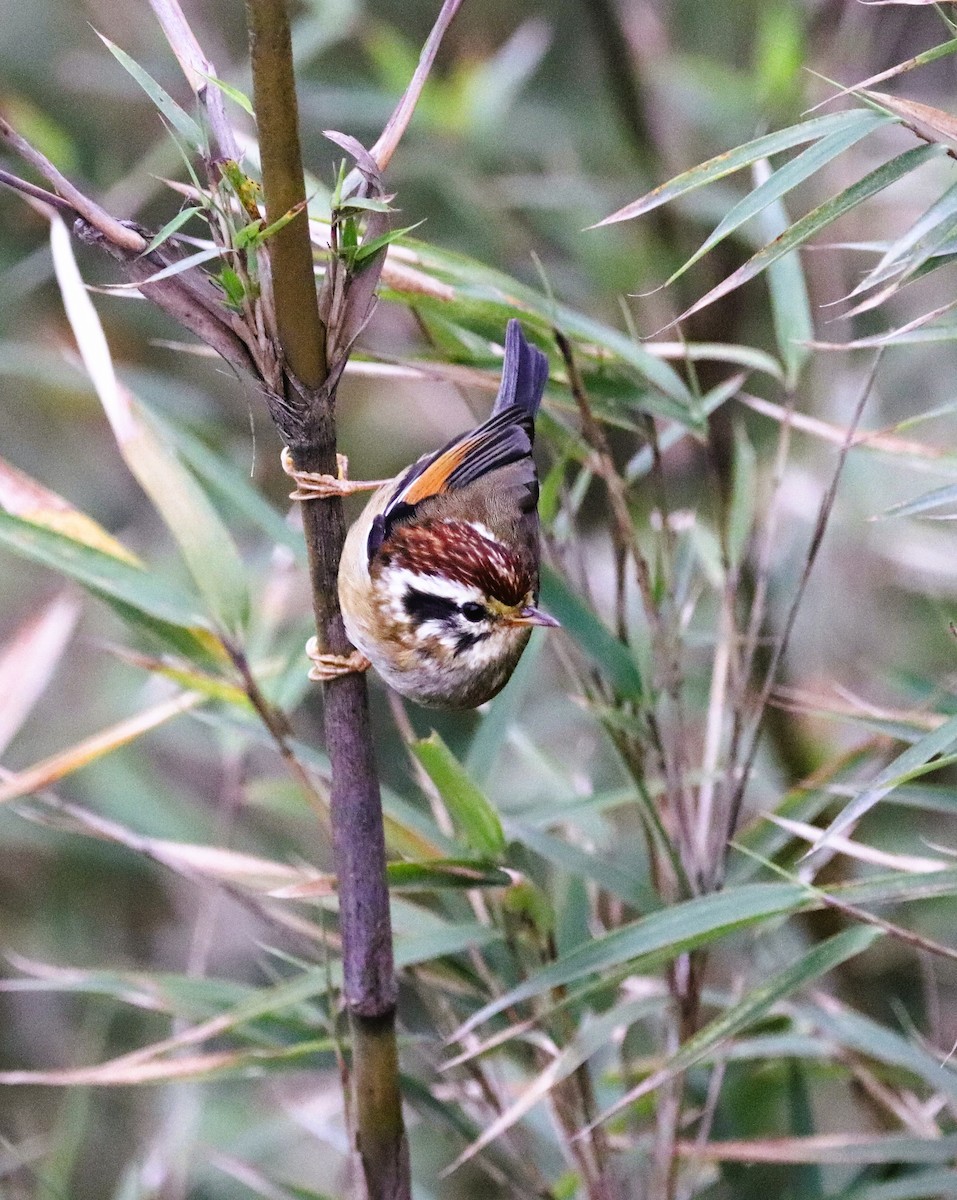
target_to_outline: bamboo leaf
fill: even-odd
[[[250,99],[239,89],[212,75],[200,72],[205,78],[250,116],[255,117],[255,113]]]
[[[731,499],[727,513],[727,550],[729,562],[734,569],[743,562],[753,529],[758,500],[758,485],[757,456],[743,426],[739,425],[735,427],[735,449]]]
[[[957,144],[957,118],[945,111],[929,105],[880,92],[864,89],[861,94],[903,120],[916,125],[923,136],[928,136],[933,140],[949,145]]]
[[[158,248],[189,221],[194,215],[204,210],[198,206],[190,206],[181,210],[154,235],[140,257],[147,255]]]
[[[957,1195],[957,1171],[952,1170],[910,1171],[891,1180],[875,1181],[852,1186],[841,1193],[835,1200],[953,1200]]]
[[[670,959],[685,951],[707,943],[730,931],[793,911],[807,903],[807,890],[798,886],[774,883],[745,885],[727,893],[718,893],[693,899],[659,911],[578,947],[476,1012],[455,1034],[455,1041],[504,1009],[555,987],[560,987],[593,974],[615,971],[628,964],[631,969]]]
[[[869,1164],[889,1164],[914,1162],[947,1163],[957,1156],[957,1133],[934,1138],[883,1133],[875,1134],[842,1133],[810,1136],[812,1137],[758,1139],[750,1140],[679,1143],[678,1152],[700,1161],[791,1164],[800,1163]]]
[[[639,701],[643,699],[643,683],[639,669],[629,649],[619,641],[592,610],[572,591],[555,571],[545,566],[542,572],[542,598],[545,608],[559,620],[563,630],[598,668],[604,672],[615,689],[622,697]]]
[[[201,152],[205,149],[205,137],[199,124],[136,62],[128,54],[102,34],[96,32],[99,38],[123,67],[141,87],[162,115],[181,134],[194,151]]]
[[[811,353],[809,344],[815,336],[806,283],[800,256],[792,253],[779,259],[768,266],[768,281],[771,300],[772,317],[778,348],[785,366],[785,388],[793,390],[796,386],[801,372]],[[771,239],[784,236],[791,223],[782,199],[777,199],[768,205],[759,217],[759,223],[763,236]],[[763,161],[755,166],[756,178],[762,178],[766,172],[766,165]]]
[[[92,518],[76,508],[61,496],[10,464],[0,458],[0,509],[35,525],[57,532],[72,541],[91,548],[132,566],[141,566],[137,557]]]
[[[84,544],[70,537],[5,513],[0,513],[0,545],[21,556],[49,567],[74,580],[101,596],[116,600],[143,614],[186,629],[205,624],[196,600],[150,572]]]
[[[949,484],[925,493],[910,501],[905,501],[895,505],[881,513],[876,519],[885,519],[893,517],[908,517],[922,515],[945,505],[951,505],[957,502],[957,485]]]
[[[123,721],[54,755],[24,770],[8,776],[0,785],[0,804],[6,803],[50,786],[66,776],[127,744],[202,702],[204,698],[194,693],[184,693]]]
[[[666,286],[672,284],[707,253],[748,221],[759,214],[802,182],[882,125],[892,123],[892,118],[865,110],[859,110],[845,115],[854,118],[820,140],[773,173],[768,173],[755,189],[733,206],[697,251],[667,280]],[[767,161],[762,157],[758,162]]]
[[[57,280],[83,362],[107,416],[125,462],[162,517],[179,546],[184,559],[217,624],[236,634],[244,625],[248,614],[248,596],[244,570],[234,541],[193,476],[183,466],[162,441],[131,394],[117,379],[111,354],[99,317],[84,287],[64,223],[57,215],[50,220],[51,246]]]
[[[787,231],[761,250],[677,318],[679,323],[754,278],[776,261],[797,248],[855,207],[911,173],[930,159],[944,153],[940,145],[923,145],[907,151],[873,171],[846,190],[816,208],[793,224]]]
[[[137,282],[119,283],[111,284],[108,290],[112,293],[121,293],[125,291],[138,291],[147,285],[182,274],[206,262],[222,257],[226,252],[217,246],[197,251],[157,271],[145,279]]]
[[[479,854],[490,859],[500,859],[505,853],[506,841],[500,818],[491,804],[448,748],[438,733],[433,732],[430,737],[413,743],[411,749],[439,791],[454,821],[468,845]]]
[[[47,687],[73,634],[79,614],[79,605],[76,597],[61,595],[30,617],[18,628],[8,642],[0,646],[0,696],[4,698],[0,708],[0,756],[2,756]]]
[[[953,716],[938,728],[921,738],[884,768],[870,785],[858,794],[826,828],[824,835],[816,847],[808,852],[808,856],[814,855],[826,846],[830,837],[846,830],[899,784],[923,772],[929,762],[950,750],[957,742],[957,716]]]
[[[725,153],[720,154],[677,176],[599,222],[595,228],[637,217],[704,185],[717,181],[760,160],[798,145],[817,140],[845,129],[858,127],[859,111],[852,111],[818,117],[775,133],[765,135]]]
[[[599,1116],[596,1123],[603,1122],[635,1101],[660,1087],[670,1079],[694,1065],[724,1041],[747,1028],[769,1011],[774,1004],[869,948],[883,932],[871,927],[859,926],[845,930],[811,949],[794,963],[749,991],[747,995],[684,1042],[662,1070],[655,1072]]]
[[[652,413],[687,423],[699,424],[694,397],[677,372],[629,336],[533,290],[507,275],[467,257],[410,239],[403,247],[412,254],[412,262],[454,285],[456,302],[461,312],[471,314],[500,329],[519,307],[546,341],[552,341],[552,331],[556,323],[569,338],[610,353],[652,385],[661,394],[642,397],[642,407]],[[448,300],[417,295],[416,307],[447,319]]]
[[[139,428],[135,437],[128,439],[122,447],[124,458],[156,507],[177,543],[189,570],[215,621],[225,629],[235,634],[243,628],[248,618],[249,598],[244,566],[232,537],[196,480],[169,450],[148,423],[143,413],[139,413]]]
[[[824,906],[824,900],[808,888],[787,883],[745,884],[727,892],[695,897],[622,926],[575,949],[474,1013],[459,1029],[452,1040],[459,1040],[481,1023],[509,1007],[556,987],[560,987],[595,974],[614,972],[627,966],[630,971],[644,969],[672,959],[683,952],[709,943],[733,931],[799,911],[812,911]],[[829,889],[829,895],[853,905],[923,899],[957,893],[957,869],[910,875],[883,875]]]
[[[911,225],[905,233],[889,246],[880,260],[850,294],[852,297],[876,285],[900,268],[909,252],[928,234],[957,213],[957,185],[953,185]]]
[[[304,561],[305,551],[302,535],[287,523],[285,519],[250,481],[248,466],[243,471],[235,460],[219,453],[180,424],[174,424],[151,411],[150,420],[162,433],[164,439],[175,447],[177,454],[201,480],[206,490],[220,496],[231,513],[240,515],[265,534],[273,543],[286,547]]]

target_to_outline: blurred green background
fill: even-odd
[[[755,243],[747,228],[670,289],[649,294],[705,237],[743,186],[727,180],[635,222],[589,231],[588,227],[671,175],[752,136],[792,122],[827,93],[815,73],[847,83],[874,74],[944,38],[939,18],[930,8],[866,8],[854,2],[654,2],[598,0],[465,0],[412,125],[387,173],[405,224],[424,221],[415,236],[496,267],[608,324],[650,336],[737,264]],[[162,1004],[121,1004],[72,990],[63,969],[149,971],[146,992],[171,971],[258,985],[283,969],[271,927],[211,886],[174,876],[129,850],[62,831],[29,806],[0,808],[0,950],[50,986],[3,995],[0,1052],[5,1068],[58,1068],[99,1061],[165,1035],[170,1025]],[[320,1084],[314,1074],[138,1089],[0,1088],[0,1193],[5,1197],[238,1197],[269,1193],[238,1177],[234,1156],[328,1194],[342,1144],[337,1073],[330,1061]],[[956,645],[948,629],[957,576],[950,525],[868,523],[891,504],[946,481],[953,468],[921,454],[894,458],[864,451],[854,455],[785,668],[787,683],[829,705],[950,709]],[[0,0],[0,111],[109,211],[159,228],[180,203],[161,180],[185,173],[152,105],[97,39],[97,29],[130,53],[183,104],[188,100],[178,68],[145,2]],[[46,222],[6,190],[0,200],[0,455],[86,511],[143,558],[184,579],[173,544],[122,460],[78,360],[52,273]],[[68,778],[57,793],[149,836],[227,845],[278,859],[330,865],[310,814],[265,747],[211,716],[187,716]],[[328,186],[338,155],[321,133],[331,127],[372,143],[405,85],[438,6],[421,0],[328,0],[294,8],[306,168]],[[277,439],[256,391],[214,361],[162,344],[182,334],[143,300],[94,296],[122,377],[153,410],[185,427],[252,478],[281,513],[288,508]],[[582,789],[610,789],[623,783],[617,760],[571,699],[561,657],[543,641],[509,687],[502,745],[485,746],[485,786],[507,813]],[[114,650],[129,638],[110,610],[85,598],[59,667],[2,758],[15,771],[160,700],[163,685]],[[440,383],[381,382],[349,374],[340,391],[340,440],[355,478],[388,476],[483,413],[489,397]],[[953,444],[954,342],[891,350],[864,422],[872,430],[935,413],[901,434],[945,454]],[[845,994],[883,1021],[916,1020],[938,1046],[957,1037],[957,972],[937,960],[922,979],[911,957],[890,946],[847,973]],[[937,274],[882,313],[843,323],[826,304],[848,293],[862,270],[856,252],[815,247],[802,254],[820,340],[841,341],[899,323],[950,298]],[[774,587],[788,596],[835,448],[799,432],[786,487]],[[230,521],[263,603],[291,645],[307,631],[308,597],[301,567],[239,516]],[[858,739],[840,718],[799,715],[767,746],[755,805]],[[930,204],[950,173],[939,163],[851,215],[827,240],[859,244],[894,237]],[[819,351],[800,390],[800,412],[839,426],[846,422],[869,360],[858,354]],[[934,814],[899,807],[871,815],[869,839],[900,852],[927,853],[926,839],[953,845],[957,805],[943,773]],[[0,648],[65,590],[59,576],[0,551]],[[759,280],[701,315],[689,337],[768,347],[774,343],[766,294]],[[248,92],[243,6],[214,0],[186,9],[221,77]],[[441,1136],[420,1123],[411,1131],[425,1198],[509,1195],[467,1171],[439,1184],[435,1171],[449,1156]],[[383,359],[422,358],[430,349],[410,308],[383,301],[362,346]],[[797,209],[836,191],[909,140],[896,128],[862,144],[797,193]],[[682,444],[667,463],[674,507],[707,507],[714,484],[701,446]],[[592,488],[582,509],[583,547],[596,596],[607,599],[611,577],[603,496]],[[412,775],[380,687],[372,685],[383,780],[402,793],[412,790]],[[908,79],[907,95],[952,109],[956,66],[948,57]],[[609,863],[639,882],[647,871],[633,841],[598,821],[591,833]],[[419,734],[434,728],[464,757],[482,718],[409,712]],[[954,925],[952,901],[910,907],[921,927],[946,940]],[[293,715],[297,737],[319,741],[319,699],[307,693]],[[116,282],[113,266],[82,247],[76,250],[88,283]],[[773,445],[774,424],[736,408],[761,456]],[[820,1101],[821,1129],[866,1119]],[[572,929],[577,881],[556,889]],[[748,1197],[777,1178],[768,1168],[735,1194]],[[410,1027],[429,1025],[408,996]],[[737,1107],[761,1112],[759,1094]],[[704,698],[705,671],[690,684]],[[194,1020],[210,1001],[197,993]]]

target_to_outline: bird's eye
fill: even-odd
[[[467,602],[461,606],[462,615],[469,621],[474,622],[479,622],[486,618],[488,614],[484,606],[476,602]]]

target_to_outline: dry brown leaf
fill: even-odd
[[[957,118],[945,111],[929,105],[884,93],[866,89],[860,93],[906,121],[919,135],[930,141],[947,143],[957,146]]]

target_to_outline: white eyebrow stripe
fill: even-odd
[[[466,521],[465,523],[478,533],[486,540],[497,546],[503,546],[504,544],[501,539],[496,536],[485,524],[479,521]],[[452,523],[447,521],[446,523]]]
[[[412,588],[451,600],[460,605],[472,601],[482,601],[483,597],[480,589],[440,575],[424,574],[405,568],[389,567],[383,573],[390,595],[400,601],[404,598],[406,591]]]

